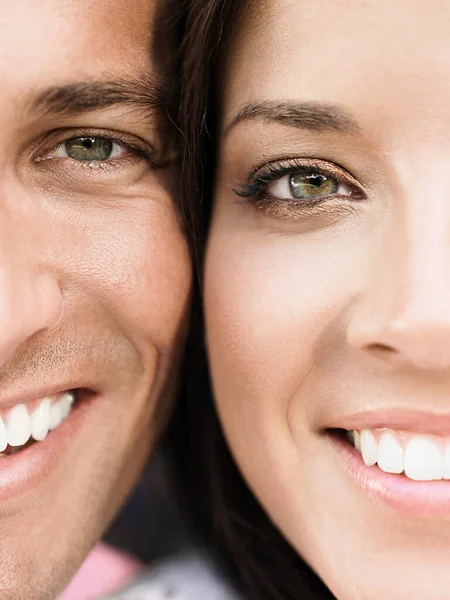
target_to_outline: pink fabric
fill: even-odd
[[[114,591],[127,584],[143,569],[143,565],[130,556],[100,542],[91,552],[64,592],[57,600],[92,600]]]

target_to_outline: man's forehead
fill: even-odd
[[[108,101],[121,95],[140,100],[155,99],[160,102],[164,97],[165,80],[170,78],[165,47],[159,43],[163,38],[160,33],[167,15],[166,7],[171,3],[157,0],[43,0],[18,0],[7,4],[0,17],[0,75],[2,82],[1,110],[8,104],[10,97],[17,101],[18,93],[23,104],[28,107],[45,96],[54,101],[72,96],[71,103],[76,104],[77,85],[83,94],[80,105],[90,101],[101,103],[102,85]],[[166,27],[165,38],[169,37]],[[63,94],[58,93],[64,87]]]
[[[44,76],[51,71],[52,65],[56,75],[58,69],[71,69],[74,74],[82,72],[86,75],[94,71],[130,73],[145,66],[153,70],[152,58],[150,50],[155,32],[156,22],[160,20],[159,2],[152,0],[60,0],[39,0],[17,0],[2,7],[0,19],[0,72],[4,73],[13,66],[15,71],[19,71],[18,76],[34,72]]]

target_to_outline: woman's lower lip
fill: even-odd
[[[441,518],[445,517],[450,518],[450,481],[445,480],[439,481],[414,481],[403,475],[385,473],[376,465],[368,467],[364,464],[361,454],[345,440],[336,436],[330,436],[335,450],[340,458],[342,466],[353,482],[359,489],[373,500],[384,503],[391,508],[413,517]]]
[[[86,417],[86,412],[92,400],[92,396],[87,395],[82,399],[77,401],[68,417],[42,441],[33,443],[17,452],[0,458],[0,506],[33,491],[51,475],[64,455],[65,451],[71,442],[75,431],[80,427],[81,423]]]

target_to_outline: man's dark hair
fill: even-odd
[[[185,385],[176,416],[168,435],[168,452],[172,463],[179,494],[202,543],[219,558],[226,571],[248,600],[299,600],[328,599],[332,596],[271,522],[243,480],[228,449],[216,415],[208,373],[204,343],[204,331],[200,298],[201,286],[200,276],[195,301],[192,331],[188,345],[185,369]],[[182,193],[186,212],[197,217],[190,219],[190,227],[197,240],[197,260],[201,266],[212,200],[215,165],[215,76],[219,67],[218,55],[232,31],[231,25],[244,0],[192,0],[185,4],[181,83],[181,113],[180,124],[184,141]]]

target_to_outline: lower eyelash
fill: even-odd
[[[326,202],[323,198],[312,201],[306,201],[302,202],[286,200],[282,200],[260,197],[256,197],[250,200],[253,207],[271,217],[278,220],[292,223],[297,221],[303,222],[306,216],[309,221],[316,219],[323,219],[324,216],[334,219],[345,217],[354,213],[355,206],[349,203],[345,204],[339,204]]]
[[[78,161],[78,162],[83,168],[88,169],[94,171],[96,170],[101,171],[107,171],[113,169],[117,169],[121,167],[120,161],[119,163],[113,159],[108,161]],[[73,162],[77,163],[77,161]]]

